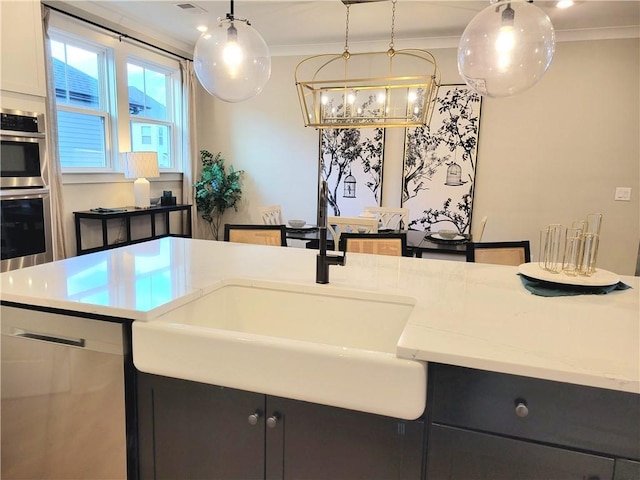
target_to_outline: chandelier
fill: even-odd
[[[302,60],[295,69],[295,80],[305,125],[317,128],[408,127],[429,124],[440,82],[440,73],[433,55],[425,50],[413,49],[394,50],[394,37],[396,0],[392,0],[391,40],[387,52],[349,53],[349,13],[351,3],[362,3],[357,0],[342,0],[346,7],[345,51],[341,54],[320,54]]]

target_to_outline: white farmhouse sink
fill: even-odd
[[[235,280],[223,282],[213,291],[148,322],[133,322],[133,348],[134,364],[140,371],[201,382],[407,419],[415,419],[424,412],[426,398],[426,365],[422,362],[396,358],[396,345],[414,305],[413,298],[343,290],[325,286],[307,286],[258,281]]]

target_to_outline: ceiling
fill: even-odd
[[[235,17],[249,19],[253,27],[260,32],[274,54],[294,53],[298,50],[341,51],[345,40],[346,7],[341,0],[301,0],[291,1],[269,0],[254,1],[236,0],[234,4]],[[92,16],[107,20],[113,24],[172,45],[185,51],[191,51],[200,34],[195,28],[200,25],[212,25],[229,11],[230,1],[172,0],[102,0],[97,1],[77,0],[69,1],[51,0],[44,3],[71,7],[74,12],[87,12]],[[465,27],[476,14],[490,5],[488,0],[459,1],[455,0],[398,0],[396,7],[395,30],[396,47],[402,48],[402,42],[408,39],[452,40],[460,37]],[[640,0],[617,1],[613,0],[579,0],[570,8],[563,10],[555,7],[555,1],[536,1],[535,5],[543,9],[549,16],[559,36],[563,33],[588,35],[596,31],[605,38],[612,29],[621,29],[635,37],[640,29]],[[354,46],[374,42],[388,44],[390,40],[392,1],[351,4],[349,22],[349,45]],[[179,8],[177,4],[189,4],[196,8]],[[423,47],[433,48],[434,44]]]

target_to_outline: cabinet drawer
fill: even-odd
[[[610,390],[575,385],[438,364],[430,364],[430,387],[432,395],[431,416],[433,422],[529,439],[632,459],[640,459],[640,395]]]

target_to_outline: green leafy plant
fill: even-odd
[[[225,168],[225,161],[220,152],[214,155],[206,150],[201,150],[200,154],[202,165],[201,179],[193,185],[196,191],[196,207],[202,218],[209,223],[214,238],[218,241],[222,216],[227,209],[232,208],[237,211],[242,192],[240,181],[244,170],[235,170],[230,164],[228,174]]]

